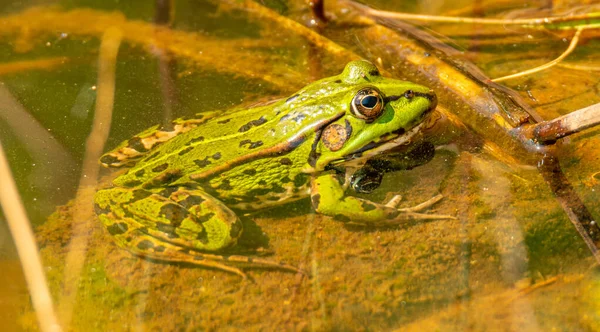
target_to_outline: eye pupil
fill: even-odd
[[[378,118],[381,115],[384,108],[383,95],[376,88],[372,87],[368,87],[362,89],[358,91],[351,102],[352,112],[355,116],[366,121],[367,122],[371,122]]]
[[[367,108],[372,108],[376,106],[378,101],[378,98],[375,96],[370,95],[365,97],[361,100],[361,105]]]

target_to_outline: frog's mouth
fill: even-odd
[[[330,164],[335,165],[343,164],[346,166],[353,166],[360,167],[370,158],[381,153],[402,145],[408,145],[412,143],[412,138],[419,133],[424,124],[425,123],[420,123],[408,131],[407,131],[400,135],[389,135],[394,137],[392,137],[385,139],[385,136],[380,142],[371,142],[360,149],[347,155],[342,159],[333,162]]]
[[[422,131],[423,127],[428,127],[430,116],[435,107],[431,107],[423,114],[421,122],[407,131],[401,129],[381,137],[377,142],[371,142],[357,150],[347,155],[342,159],[337,160],[330,163],[331,166],[343,164],[345,166],[362,167],[365,162],[370,158],[381,153],[403,145],[409,145],[413,142],[413,138]]]

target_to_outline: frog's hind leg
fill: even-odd
[[[207,253],[185,248],[166,242],[156,243],[156,238],[143,232],[142,230],[133,228],[114,238],[116,238],[120,245],[135,255],[147,259],[172,263],[188,264],[203,267],[216,269],[235,274],[246,280],[247,276],[240,268],[226,264],[229,263],[237,263],[254,267],[263,267],[289,271],[304,274],[302,270],[282,262],[276,262],[264,259],[235,255],[220,255]]]
[[[155,244],[156,238],[144,233],[139,229],[131,229],[119,236],[122,240],[117,237],[117,241],[121,242],[125,241],[127,244],[119,243],[133,254],[142,258],[171,263],[191,264],[197,266],[216,269],[235,274],[246,280],[247,276],[243,271],[238,268],[225,264],[217,260],[211,259],[202,253],[195,253],[191,250],[185,249],[179,246],[166,242],[162,242],[159,244]],[[128,238],[129,241],[123,240]]]
[[[182,263],[215,268],[237,274],[245,278],[244,273],[237,268],[229,266],[230,262],[255,267],[261,267],[300,272],[296,267],[259,258],[220,254],[236,243],[242,232],[243,225],[237,215],[220,201],[199,189],[180,187],[169,187],[156,190],[134,189],[116,187],[98,191],[95,197],[96,212],[100,220],[119,245],[137,255],[160,261]]]
[[[103,155],[100,159],[100,163],[106,167],[119,167],[131,165],[146,155],[152,149],[158,145],[163,143],[204,123],[215,116],[217,112],[205,112],[207,113],[197,114],[196,118],[190,119],[177,118],[167,125],[156,125],[136,135],[132,138],[119,144],[119,146]]]

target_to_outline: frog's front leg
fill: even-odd
[[[382,225],[394,225],[413,220],[438,219],[456,219],[455,217],[447,215],[424,214],[415,212],[432,205],[441,198],[438,196],[414,208],[401,209],[396,208],[398,199],[394,199],[389,203],[385,205],[376,203],[360,198],[349,196],[345,196],[345,190],[335,174],[326,174],[313,178],[311,182],[311,198],[312,204],[316,211],[343,221],[363,224]]]
[[[297,272],[299,270],[288,265],[263,259],[234,255],[221,255],[217,253],[235,244],[242,232],[242,224],[237,215],[221,202],[200,189],[193,189],[182,187],[169,187],[161,189],[124,188],[117,187],[98,191],[95,197],[96,213],[108,231],[120,246],[141,257],[172,263],[182,263],[218,269],[234,273],[246,278],[245,274],[237,267],[229,266],[229,262],[269,267]]]

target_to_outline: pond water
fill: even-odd
[[[0,5],[0,139],[38,241],[49,285],[61,321],[72,330],[190,329],[315,330],[600,330],[600,272],[596,259],[572,223],[563,200],[539,169],[535,151],[519,150],[509,129],[493,123],[482,127],[467,87],[458,98],[443,80],[463,82],[463,78],[432,77],[425,64],[416,66],[404,59],[410,47],[396,43],[397,34],[368,20],[345,2],[325,1],[329,24],[314,29],[329,39],[319,39],[292,22],[309,23],[313,18],[304,1],[136,1],[3,1]],[[116,171],[100,169],[94,149],[107,151],[149,127],[178,119],[286,98],[314,80],[339,74],[348,61],[359,58],[372,60],[385,75],[433,87],[439,98],[439,109],[446,121],[425,136],[437,149],[429,162],[412,169],[385,173],[380,186],[371,193],[347,193],[375,202],[384,202],[395,194],[402,194],[401,207],[415,206],[440,193],[445,197],[426,212],[452,216],[457,219],[411,221],[394,228],[350,224],[314,212],[309,198],[244,215],[245,232],[236,255],[282,261],[307,272],[307,277],[286,271],[244,268],[251,281],[223,271],[140,259],[117,246],[93,212],[93,195],[97,188],[108,187]],[[567,47],[574,32],[476,24],[422,23],[423,29],[460,51],[451,57],[456,64],[471,61],[492,79],[532,68],[558,57]],[[600,102],[598,29],[583,30],[577,49],[558,67],[500,83],[514,90],[540,119],[551,119]],[[600,220],[600,128],[591,128],[557,142],[549,151],[559,159],[559,169],[589,219]],[[364,1],[380,9],[435,15],[517,18],[591,12],[595,7],[566,1],[549,8],[538,2],[494,2],[390,1]],[[0,214],[0,275],[0,318],[9,330],[36,330],[37,323],[4,215]],[[87,143],[98,108],[112,109],[112,120],[102,124],[107,135]],[[118,47],[113,81],[101,75],[106,42]],[[114,83],[114,105],[96,99]],[[408,156],[398,152],[388,156],[400,163]],[[257,247],[266,247],[258,252],[244,252]]]

